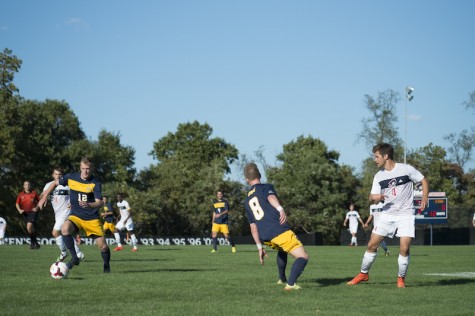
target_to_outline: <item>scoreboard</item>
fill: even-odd
[[[423,210],[421,210],[421,197],[414,197],[415,217],[416,217],[415,224],[443,224],[448,222],[448,206],[447,199],[444,192],[429,192],[428,206]]]

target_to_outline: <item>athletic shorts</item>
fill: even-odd
[[[61,227],[66,220],[69,216],[69,212],[62,212],[58,214],[55,214],[55,224],[53,228],[53,229],[57,231],[61,231]]]
[[[24,218],[25,223],[35,223],[38,216],[38,213],[36,212],[29,212],[27,213],[25,212],[21,214],[25,217]]]
[[[115,228],[115,224],[114,223],[104,222],[103,229],[104,231],[109,230],[112,232],[114,232]]]
[[[349,229],[350,233],[354,234],[352,233],[357,233],[358,228],[358,224],[354,225],[351,225],[351,223]]]
[[[225,234],[229,234],[229,229],[228,224],[219,224],[213,223],[212,226],[212,232],[220,233]]]
[[[264,244],[277,250],[282,251],[289,253],[293,251],[293,250],[303,246],[303,245],[300,241],[296,235],[292,230],[288,230],[274,238],[269,242],[269,241],[264,242]]]
[[[81,229],[85,232],[87,236],[94,235],[98,237],[100,237],[104,236],[101,223],[99,219],[89,220],[83,220],[76,216],[72,215],[70,215],[68,219],[69,220],[77,226],[80,231]]]
[[[393,238],[394,234],[398,237],[408,237],[415,238],[415,215],[393,215],[382,212],[380,216],[378,225],[374,226],[372,233],[385,237]]]
[[[378,226],[382,212],[378,211],[380,212],[374,212],[372,213],[373,217],[373,227],[374,227]]]
[[[128,230],[126,231],[132,231],[134,229],[134,225],[133,221],[129,218],[126,224],[123,220],[122,222],[122,220],[118,222],[115,226],[115,230],[116,229],[119,231],[123,230],[124,228]]]

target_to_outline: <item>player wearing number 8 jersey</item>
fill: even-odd
[[[101,182],[92,175],[92,164],[87,158],[83,158],[80,163],[80,173],[70,173],[65,175],[58,180],[56,180],[49,186],[41,200],[40,206],[44,205],[47,197],[57,185],[69,186],[70,190],[70,196],[71,212],[68,218],[61,227],[61,232],[63,236],[63,240],[72,257],[71,261],[67,264],[70,270],[74,265],[79,265],[80,261],[78,257],[74,246],[75,242],[72,233],[76,232],[83,228],[87,236],[92,236],[101,252],[104,264],[104,272],[110,272],[110,251],[105,240],[104,235],[99,217],[98,210],[103,204],[102,199]]]
[[[262,184],[260,181],[261,176],[256,164],[250,163],[245,166],[244,173],[247,182],[251,187],[247,195],[245,202],[246,215],[250,224],[251,233],[259,251],[259,258],[262,265],[264,262],[264,257],[268,257],[262,246],[262,242],[278,251],[277,258],[277,264],[279,275],[279,279],[278,284],[288,282],[284,289],[288,291],[300,289],[301,287],[295,283],[302,273],[308,262],[309,257],[302,244],[287,223],[287,217],[285,212],[280,204],[273,186],[270,184]],[[285,273],[289,253],[296,259],[292,266],[288,280]]]
[[[378,225],[374,227],[365,253],[361,265],[361,272],[353,279],[346,284],[350,285],[354,285],[363,281],[368,281],[369,277],[369,270],[376,257],[376,252],[379,245],[387,236],[391,238],[396,234],[400,239],[400,251],[398,259],[398,263],[399,267],[397,285],[400,289],[405,287],[405,279],[409,263],[409,253],[411,241],[415,236],[415,219],[413,201],[413,183],[421,182],[423,191],[421,203],[421,209],[424,209],[428,203],[428,195],[429,185],[427,180],[420,172],[410,165],[397,163],[393,160],[394,152],[392,145],[388,144],[379,144],[373,147],[374,161],[381,170],[375,175],[371,191],[370,198],[374,204],[384,200],[384,203]]]

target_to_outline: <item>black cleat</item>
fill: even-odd
[[[106,273],[110,273],[110,266],[108,265],[104,265],[104,269],[103,272]]]
[[[77,259],[72,258],[67,264],[68,269],[72,269],[74,265],[79,265],[80,263],[80,259],[76,258]]]

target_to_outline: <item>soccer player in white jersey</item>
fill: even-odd
[[[370,205],[369,217],[364,225],[365,228],[369,227],[370,222],[373,220],[373,227],[377,227],[379,223],[380,213],[381,215],[383,204],[384,206],[384,202],[380,201],[379,203]],[[385,240],[383,238],[383,240],[380,245],[383,249],[385,252],[385,256],[389,256],[390,252],[387,247]]]
[[[117,203],[117,207],[120,213],[118,219],[118,221],[115,227],[114,235],[116,240],[117,246],[113,251],[119,251],[123,249],[120,236],[120,231],[126,229],[129,233],[130,237],[133,247],[131,251],[136,253],[137,249],[137,239],[134,232],[134,224],[132,218],[132,212],[128,202],[123,199],[123,194],[118,194],[117,197],[118,202]]]
[[[63,261],[68,255],[67,250],[62,238],[61,231],[61,227],[70,214],[70,201],[69,192],[70,190],[68,186],[58,185],[51,194],[50,198],[53,209],[55,213],[55,224],[52,230],[52,234],[55,239],[57,245],[61,251],[60,255],[57,259],[57,261]],[[63,176],[63,172],[61,168],[54,168],[52,176],[54,180],[46,184],[43,190],[44,193],[50,186],[53,182],[59,180]],[[80,260],[83,260],[85,256],[81,251],[77,245],[75,245],[77,255]]]
[[[346,224],[349,220],[349,229],[352,236],[349,246],[358,246],[357,242],[357,238],[358,222],[360,222],[364,227],[364,224],[360,217],[359,212],[354,209],[354,205],[355,204],[351,203],[350,208],[346,215],[346,217],[344,221],[343,226],[346,226]]]
[[[0,245],[3,245],[4,243],[4,238],[7,225],[7,223],[5,219],[1,217],[0,218]]]
[[[378,247],[385,237],[392,238],[397,230],[396,236],[400,237],[400,251],[398,259],[398,271],[397,288],[405,288],[405,279],[407,272],[410,259],[410,247],[411,241],[415,236],[415,211],[413,203],[413,183],[422,183],[422,189],[421,210],[425,209],[428,204],[429,182],[418,170],[407,164],[397,163],[393,160],[394,152],[393,146],[389,144],[383,143],[373,147],[374,160],[380,170],[374,177],[370,198],[375,203],[384,202],[378,226],[374,227],[365,253],[363,257],[360,272],[357,276],[346,284],[353,285],[369,280],[369,271],[372,264],[375,260]]]

